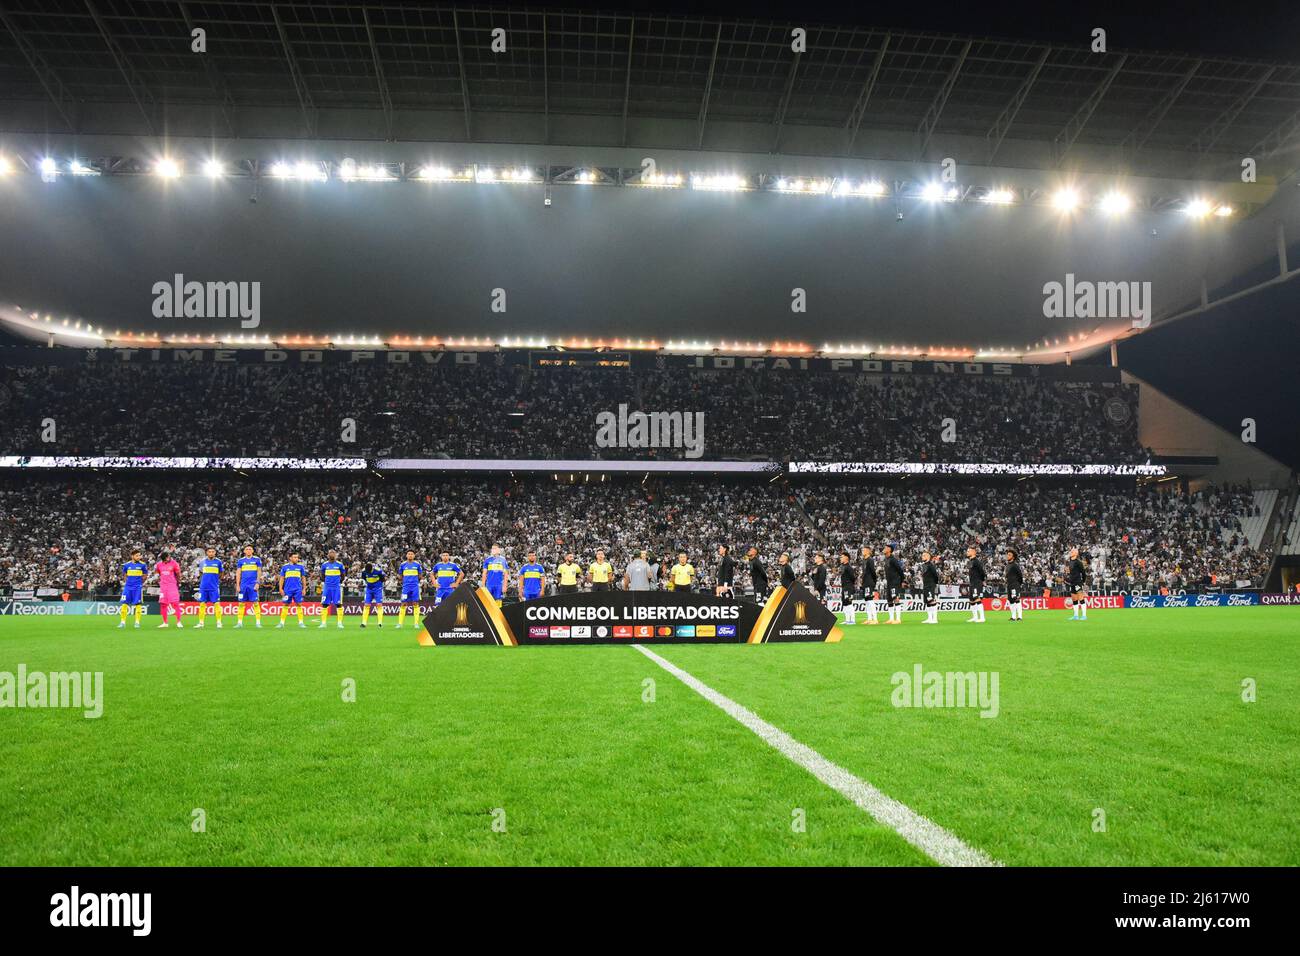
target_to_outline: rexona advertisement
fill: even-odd
[[[838,642],[843,635],[836,625],[836,617],[804,587],[778,588],[764,605],[696,593],[608,591],[560,595],[498,607],[490,593],[465,583],[424,619],[419,638],[422,645],[568,646],[585,644],[658,643],[727,643]]]

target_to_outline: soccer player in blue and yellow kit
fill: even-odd
[[[246,545],[243,556],[237,559],[235,566],[235,574],[237,585],[237,617],[236,628],[242,628],[248,604],[252,604],[256,627],[261,628],[261,610],[259,601],[258,588],[262,563],[261,559],[255,556],[253,545]]]
[[[406,550],[406,561],[400,565],[398,571],[401,582],[401,606],[396,627],[401,629],[409,606],[418,619],[419,613],[420,591],[421,582],[424,571],[422,563],[416,561],[414,550]]]
[[[130,560],[122,565],[122,588],[119,629],[125,627],[129,609],[134,607],[134,626],[138,629],[141,625],[141,617],[144,611],[143,598],[143,589],[148,570],[146,565],[141,560],[141,552],[133,549]]]
[[[377,565],[367,562],[364,567],[362,574],[362,579],[365,591],[364,596],[361,627],[366,628],[372,606],[377,610],[377,626],[382,628],[382,620],[384,612],[384,586],[387,574]]]
[[[299,553],[295,551],[290,554],[290,562],[282,566],[279,572],[282,601],[279,628],[284,628],[291,604],[296,606],[296,614],[299,628],[305,627],[303,603],[305,581],[308,571],[300,562]]]
[[[484,561],[482,566],[483,574],[483,585],[496,601],[499,606],[502,602],[508,574],[508,564],[502,555],[502,547],[498,544],[492,544],[490,554]]]
[[[527,562],[520,569],[518,577],[518,592],[522,601],[526,601],[540,598],[544,593],[546,584],[544,567],[537,562],[536,552],[530,551],[527,555]]]
[[[338,559],[337,551],[332,549],[328,553],[328,560],[321,565],[321,619],[319,627],[324,628],[327,623],[330,608],[334,607],[338,619],[337,626],[343,628],[342,610],[343,590],[343,581],[346,574],[346,568]]]
[[[206,557],[199,562],[199,602],[197,627],[201,628],[205,626],[205,618],[210,608],[214,609],[217,627],[222,628],[222,611],[220,603],[220,579],[224,569],[224,564],[216,555],[216,548],[209,546],[206,550]]]
[[[451,554],[445,551],[440,554],[441,559],[432,570],[431,576],[436,585],[435,606],[440,604],[444,599],[450,596],[463,579],[463,573],[460,566],[451,561]]]

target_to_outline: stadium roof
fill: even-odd
[[[636,146],[936,160],[960,142],[964,161],[1055,168],[1067,163],[1168,175],[1291,154],[1300,142],[1300,64],[1117,49],[1098,55],[1085,47],[903,30],[653,15],[407,4],[15,0],[0,12],[0,129],[19,132],[248,136]],[[192,54],[188,37],[195,26],[207,30],[207,53]],[[791,29],[807,28],[807,52],[791,52]],[[506,52],[491,51],[491,31],[505,29]]]

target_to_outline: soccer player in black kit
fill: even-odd
[[[902,585],[905,574],[903,566],[895,553],[896,548],[895,543],[891,542],[884,549],[886,586],[885,597],[889,618],[886,624],[900,624],[902,610],[900,602]]]
[[[1070,553],[1070,564],[1068,570],[1068,577],[1073,615],[1071,620],[1086,621],[1086,596],[1087,568],[1077,548],[1073,548]]]
[[[779,573],[779,584],[783,587],[788,588],[795,583],[795,573],[788,553],[784,552],[778,557]]]
[[[856,574],[853,567],[850,554],[846,550],[839,555],[839,567],[841,598],[841,602],[845,617],[845,624],[856,624],[855,615],[856,611],[854,603],[856,595]]]
[[[861,556],[860,586],[862,599],[865,603],[867,611],[867,625],[878,625],[878,583],[876,567],[873,557],[873,550],[869,547],[862,547]]]
[[[720,545],[718,549],[719,563],[717,571],[717,584],[715,592],[717,596],[733,597],[733,585],[736,562],[730,555],[728,545]]]
[[[1010,620],[1018,621],[1023,619],[1023,609],[1021,601],[1024,583],[1023,574],[1018,562],[1018,554],[1015,549],[1008,549],[1006,556],[1006,596],[1010,613]]]
[[[967,575],[968,581],[968,594],[972,616],[968,619],[968,623],[981,623],[985,622],[982,599],[987,573],[978,556],[977,548],[973,545],[968,547],[966,552],[968,559]]]
[[[819,552],[814,554],[814,566],[810,575],[812,585],[820,600],[825,604],[828,574],[829,569],[825,563],[824,556]]]
[[[747,558],[748,570],[755,595],[755,600],[761,603],[765,600],[769,587],[768,576],[755,546],[748,549]]]
[[[922,588],[926,612],[925,624],[938,624],[938,602],[937,593],[939,585],[939,555],[923,551],[922,558],[923,565],[921,572]]]

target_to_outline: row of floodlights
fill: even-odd
[[[401,349],[431,347],[493,348],[550,348],[573,349],[663,350],[669,352],[704,353],[714,351],[763,354],[800,355],[817,354],[812,345],[791,341],[755,342],[734,340],[668,340],[583,338],[553,339],[542,337],[507,336],[500,338],[421,336],[400,335],[393,337],[358,335],[216,335],[129,332],[115,331],[108,336],[102,327],[77,319],[55,319],[52,315],[31,311],[30,324],[47,332],[82,339],[102,339],[130,345],[197,345],[303,347],[324,347],[335,346]],[[1023,352],[1004,349],[912,345],[826,344],[820,348],[821,355],[900,357],[923,355],[939,359],[992,359],[1030,354],[1064,344],[1060,338],[1043,340],[1040,348],[1027,346]],[[1097,343],[1100,326],[1089,333],[1068,336],[1068,343],[1080,347]],[[14,307],[21,317],[24,311],[19,305]]]
[[[475,165],[456,167],[429,164],[416,169],[414,179],[430,182],[460,182],[540,184],[544,176],[531,167],[499,167]],[[771,182],[770,189],[780,193],[878,198],[891,194],[891,187],[878,180],[851,180],[781,177]],[[693,173],[688,175],[652,173],[639,176],[628,184],[668,188],[687,186],[704,191],[744,191],[756,188],[755,181],[742,175]],[[1128,213],[1135,206],[1132,197],[1115,189],[1091,200],[1072,187],[1063,187],[1050,194],[1048,201],[1052,207],[1067,214],[1091,205],[1104,214],[1114,216]],[[276,161],[268,167],[270,178],[304,182],[323,182],[329,179],[328,164],[314,161]],[[338,165],[335,176],[343,182],[392,182],[400,178],[391,168],[382,164],[359,164],[347,158]],[[64,174],[75,176],[99,176],[101,170],[73,159],[62,165],[48,156],[38,162],[38,171],[47,183]],[[1196,196],[1182,203],[1183,211],[1195,218],[1232,216],[1236,210],[1231,205]],[[955,184],[929,182],[907,195],[930,203],[955,202],[963,195]],[[1011,188],[995,188],[972,193],[974,201],[994,205],[1013,205],[1019,198]],[[152,172],[162,179],[176,179],[184,173],[180,160],[164,156],[153,163]],[[595,169],[579,169],[570,179],[577,184],[595,184],[610,181]],[[202,163],[201,174],[217,180],[230,172],[226,164],[214,158]],[[12,160],[0,155],[0,177],[15,171]]]

